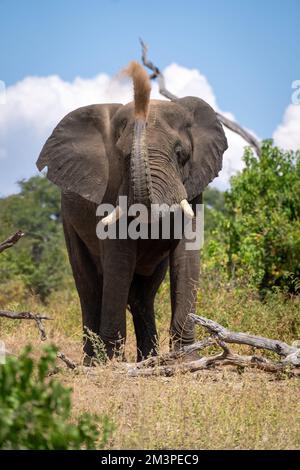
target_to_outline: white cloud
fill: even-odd
[[[45,77],[27,77],[14,85],[7,88],[5,103],[0,106],[0,156],[1,162],[0,195],[8,194],[16,190],[15,182],[20,179],[29,177],[36,172],[35,161],[44,142],[56,124],[64,115],[77,107],[94,103],[115,102],[126,103],[132,99],[132,84],[128,81],[121,81],[115,77],[111,77],[106,74],[101,74],[91,79],[76,78],[73,82],[66,82],[56,75]],[[218,111],[218,106],[213,90],[206,78],[197,69],[188,69],[172,63],[164,71],[167,86],[169,90],[180,97],[188,95],[198,96],[205,100]],[[229,148],[224,156],[224,167],[218,178],[213,183],[222,190],[228,187],[229,177],[242,167],[241,157],[246,143],[238,136],[230,131],[226,131],[229,144]],[[162,98],[158,91],[158,85],[153,83],[152,98]],[[234,118],[228,113],[224,113],[229,117]]]
[[[280,147],[287,149],[295,150],[300,149],[300,105],[292,104],[286,108],[284,115],[282,123],[278,126],[273,135],[274,143]]]
[[[169,90],[175,95],[179,97],[190,96],[196,96],[200,97],[206,101],[215,109],[217,108],[216,99],[212,89],[205,76],[201,75],[197,69],[188,69],[177,64],[173,63],[166,68],[164,72],[165,82]]]

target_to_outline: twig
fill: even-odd
[[[0,310],[0,317],[4,317],[17,320],[19,319],[38,320],[51,320],[53,319],[49,317],[44,315],[37,314],[27,311],[16,313],[16,312]]]
[[[68,368],[73,370],[77,368],[77,364],[65,355],[63,352],[59,351],[57,353],[57,357],[63,361],[67,366]]]
[[[43,324],[41,319],[37,318],[35,319],[37,327],[39,330],[40,331],[40,335],[41,341],[43,341],[47,340],[47,335]]]
[[[171,100],[175,100],[179,98],[170,92],[166,87],[164,77],[160,69],[155,65],[148,58],[148,47],[140,37],[140,42],[142,49],[142,60],[143,64],[153,72],[150,76],[150,79],[157,79],[159,87],[159,91],[162,95]],[[256,138],[242,127],[236,122],[232,121],[216,111],[216,113],[221,123],[232,131],[239,135],[254,148],[258,156],[259,156],[261,152],[259,143]]]
[[[16,320],[24,320],[22,319],[30,320],[34,320],[40,333],[41,340],[44,341],[48,338],[47,337],[45,329],[43,325],[42,320],[51,320],[51,318],[47,316],[43,315],[35,314],[31,312],[27,311],[16,313],[16,312],[0,310],[0,317],[3,317]]]
[[[0,244],[0,253],[16,244],[25,234],[21,231],[18,231],[3,242],[1,243]]]

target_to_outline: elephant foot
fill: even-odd
[[[191,346],[194,342],[194,338],[193,340],[189,342],[184,343],[183,344],[181,339],[177,339],[177,340],[173,338],[170,342],[170,351],[178,352],[185,348],[186,347]],[[179,360],[182,362],[190,362],[198,360],[200,357],[199,351],[191,351],[191,352],[184,354]]]
[[[136,362],[140,362],[147,359],[151,357],[154,357],[158,355],[158,348],[156,347],[149,350],[148,348],[146,351],[142,351],[139,349],[137,349],[137,356]]]
[[[200,359],[200,355],[198,351],[193,351],[183,356],[180,360],[182,362],[186,363],[195,361],[199,359]]]
[[[83,366],[88,367],[94,367],[98,365],[99,365],[99,361],[96,357],[87,355],[88,354],[84,354],[82,364],[83,362]]]
[[[125,353],[125,341],[123,340],[117,340],[119,341],[104,342],[105,346],[106,356],[108,360],[111,360],[121,362],[126,362]]]

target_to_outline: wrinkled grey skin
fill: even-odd
[[[154,315],[154,298],[169,266],[170,274],[172,315],[170,329],[172,348],[190,344],[194,342],[194,327],[187,315],[195,310],[195,294],[199,273],[199,251],[185,251],[185,240],[99,240],[96,235],[96,207],[101,203],[117,204],[119,195],[127,195],[130,202],[140,202],[149,206],[151,202],[171,205],[187,198],[195,212],[195,204],[201,202],[202,191],[221,169],[223,154],[227,147],[226,137],[214,111],[203,101],[197,98],[189,97],[171,102],[154,100],[150,102],[150,110],[146,126],[134,118],[133,103],[126,105],[114,104],[94,105],[80,108],[67,115],[58,125],[43,147],[37,163],[39,170],[48,165],[48,178],[62,189],[62,213],[65,237],[74,277],[81,303],[83,326],[98,334],[105,344],[109,358],[124,343],[126,336],[126,306],[130,308],[133,318],[137,342],[137,357],[138,361],[157,351],[157,334]],[[84,351],[89,357],[93,356],[92,344],[88,341],[84,345]]]

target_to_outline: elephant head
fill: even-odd
[[[48,166],[48,178],[64,190],[72,191],[100,205],[106,193],[108,200],[110,194],[127,195],[130,202],[142,203],[148,207],[154,203],[171,205],[180,204],[185,212],[192,216],[192,210],[187,202],[198,196],[222,168],[222,156],[227,147],[227,141],[222,127],[213,109],[204,101],[195,97],[188,97],[171,101],[150,100],[150,81],[147,73],[138,63],[132,62],[126,72],[132,77],[134,86],[134,102],[126,105],[116,104],[93,105],[80,108],[70,113],[60,122],[46,142],[37,161],[38,170]],[[117,207],[115,212],[106,218],[106,224],[114,221],[121,215]]]

